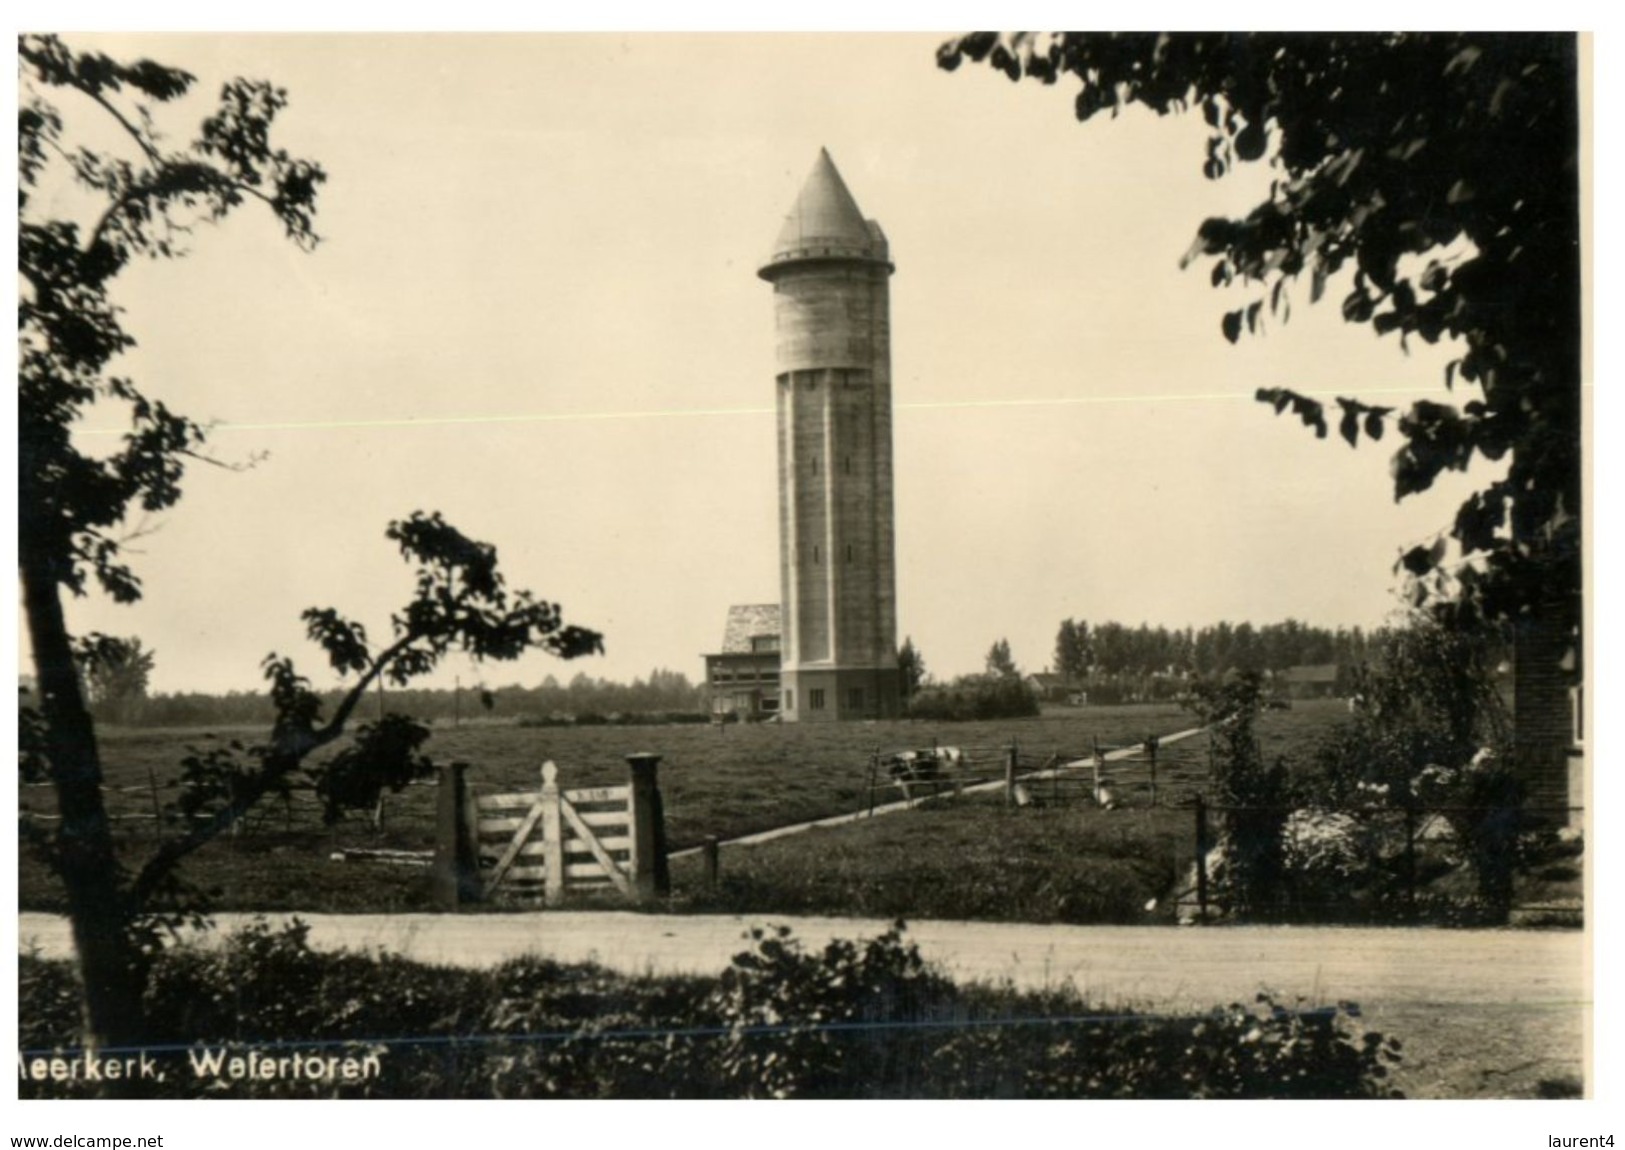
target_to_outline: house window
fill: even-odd
[[[774,652],[780,650],[780,641],[779,636],[773,635],[753,636],[751,640],[751,648],[753,652]]]
[[[849,691],[848,706],[849,710],[856,712],[863,710],[864,704],[864,693],[862,688],[851,688]]]
[[[820,710],[824,709],[825,703],[825,694],[824,689],[810,689],[809,696],[809,706],[811,710]]]

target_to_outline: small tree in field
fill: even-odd
[[[88,704],[97,719],[115,723],[127,723],[139,720],[146,704],[150,679],[155,663],[155,654],[145,649],[139,637],[127,639],[93,633],[77,642],[75,653],[80,669]]]
[[[1013,659],[1010,647],[1006,639],[1000,638],[991,647],[985,658],[986,673],[991,676],[1014,679],[1020,677],[1020,672]]]
[[[916,695],[929,677],[922,655],[912,642],[911,637],[906,637],[903,645],[898,652],[901,697],[906,701]]]
[[[1285,870],[1282,833],[1289,813],[1290,794],[1286,769],[1282,763],[1267,764],[1257,739],[1256,723],[1263,704],[1261,676],[1253,672],[1241,672],[1222,680],[1199,682],[1188,705],[1212,731],[1214,743],[1215,785],[1222,812],[1225,874],[1221,884],[1221,896],[1237,913],[1266,918],[1280,908]]]

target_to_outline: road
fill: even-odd
[[[1401,1038],[1406,1044],[1405,1064],[1395,1081],[1411,1096],[1529,1096],[1544,1082],[1581,1079],[1591,1019],[1587,936],[1575,931],[1380,929],[1309,927],[1108,927],[920,921],[906,930],[923,955],[957,980],[1008,982],[1024,990],[1073,982],[1092,1002],[1161,1011],[1250,1001],[1262,989],[1284,1003],[1327,1004],[1348,1000],[1361,1004],[1363,1025]],[[564,961],[591,961],[630,974],[712,974],[748,945],[744,936],[753,924],[785,922],[810,947],[838,937],[873,937],[889,925],[875,920],[552,911],[510,914],[303,915],[316,948],[379,949],[431,964],[486,967],[532,952]],[[50,958],[72,955],[66,921],[51,914],[20,914],[19,943]],[[217,924],[228,931],[253,916],[222,913]]]

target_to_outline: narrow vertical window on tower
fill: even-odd
[[[819,472],[818,456],[814,455],[810,458],[811,466],[811,471],[812,475],[817,476]]]

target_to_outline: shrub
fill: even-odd
[[[1316,752],[1315,771],[1307,781],[1320,803],[1366,807],[1379,819],[1388,810],[1419,824],[1430,808],[1442,808],[1462,857],[1474,876],[1478,917],[1503,921],[1511,905],[1520,838],[1529,828],[1522,810],[1522,788],[1508,764],[1510,734],[1505,705],[1496,686],[1494,666],[1501,644],[1499,634],[1462,625],[1447,626],[1421,615],[1407,627],[1391,633],[1376,664],[1357,672],[1354,718],[1328,734]]]
[[[1283,863],[1291,904],[1297,913],[1316,918],[1335,917],[1333,912],[1347,902],[1351,892],[1369,885],[1372,874],[1369,828],[1348,813],[1302,808],[1288,815],[1282,829]]]
[[[1370,1097],[1388,1094],[1387,1067],[1399,1057],[1398,1042],[1347,1030],[1357,1008],[1293,1011],[1267,1000],[1188,1015],[1113,1013],[1089,1007],[1072,991],[1024,994],[1006,988],[958,987],[925,963],[899,923],[877,938],[807,950],[784,928],[758,930],[720,978],[636,978],[529,957],[486,971],[438,969],[396,958],[311,951],[303,925],[280,929],[257,924],[209,948],[179,946],[156,960],[149,1016],[165,1022],[152,1044],[176,1049],[273,1047],[275,1052],[378,1053],[383,1075],[361,1083],[195,1077],[184,1068],[141,1086],[168,1096],[608,1097]],[[72,1049],[79,1021],[78,990],[69,964],[20,957],[21,1050]],[[93,1094],[86,1082],[20,1082],[20,1094],[33,1097]]]
[[[1253,672],[1244,672],[1221,681],[1197,683],[1187,706],[1214,730],[1214,782],[1220,804],[1224,865],[1215,893],[1219,902],[1237,913],[1254,917],[1274,917],[1282,913],[1285,896],[1284,826],[1293,805],[1284,762],[1266,765],[1256,734],[1256,722],[1264,701],[1261,677]]]
[[[1290,1010],[1261,993],[1252,1007],[1234,1004],[1191,1016],[1145,1016],[1076,1012],[1057,1023],[995,1026],[953,1033],[934,1053],[928,1079],[946,1097],[978,1097],[1167,1099],[1186,1098],[1369,1098],[1402,1096],[1386,1083],[1389,1067],[1400,1059],[1400,1043],[1374,1032],[1351,1036],[1345,1024],[1359,1017],[1358,1006],[1346,1002],[1332,1008]]]
[[[1013,676],[981,675],[963,677],[946,686],[924,687],[909,700],[908,713],[911,718],[939,721],[968,721],[1038,716],[1040,710],[1036,694],[1024,680]]]
[[[728,1029],[715,1055],[720,1083],[730,1097],[864,1097],[896,1087],[895,1077],[917,1063],[923,1036],[916,1026],[951,1013],[954,986],[926,965],[914,945],[902,941],[903,924],[899,921],[890,931],[864,943],[835,939],[820,952],[807,952],[785,927],[752,930],[753,950],[735,956],[710,1002]]]

